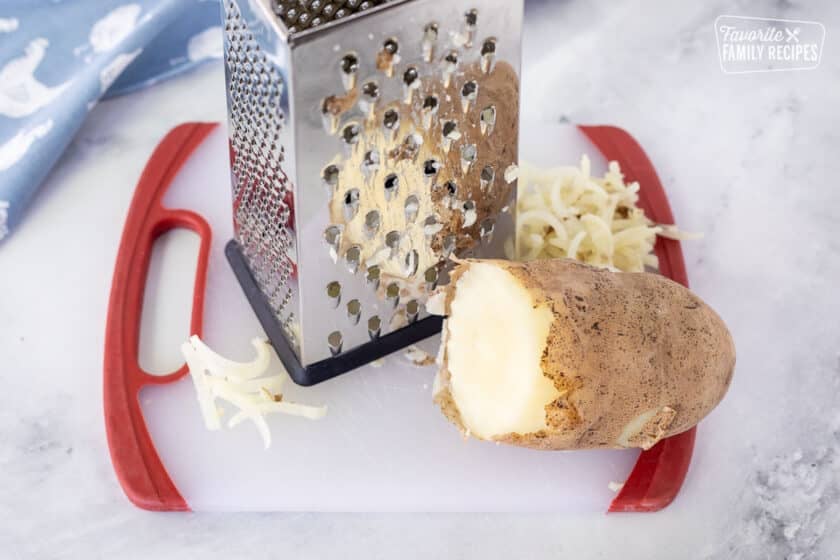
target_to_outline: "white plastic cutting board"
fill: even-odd
[[[614,496],[607,484],[626,479],[639,452],[630,451],[540,452],[463,439],[432,404],[431,389],[435,368],[416,368],[399,353],[388,357],[381,367],[368,366],[314,388],[292,388],[285,393],[290,400],[329,406],[328,416],[317,423],[291,417],[271,417],[274,446],[266,452],[257,432],[250,423],[217,433],[205,431],[190,378],[172,385],[145,389],[141,394],[142,409],[159,455],[178,489],[194,511],[331,511],[354,512],[449,511],[503,512],[560,511],[605,511]],[[232,236],[227,139],[222,125],[205,141],[179,175],[165,201],[167,206],[194,209],[212,225],[213,236],[205,311],[205,340],[222,354],[246,361],[253,356],[249,340],[263,333],[224,258],[223,246]],[[187,337],[191,286],[193,282],[197,239],[185,234],[167,236],[154,253],[146,299],[141,349],[144,367],[164,374],[181,365],[178,348]],[[572,125],[524,123],[522,137],[532,142],[522,146],[522,160],[542,165],[576,164],[583,152],[590,154],[595,172],[606,166],[596,150]],[[420,345],[435,354],[438,338]]]

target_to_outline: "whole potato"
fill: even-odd
[[[644,273],[615,273],[563,259],[522,262],[462,260],[452,275],[452,281],[439,297],[440,311],[447,316],[439,362],[441,367],[435,386],[435,399],[447,417],[472,437],[539,449],[561,449],[651,447],[662,439],[692,428],[720,402],[730,385],[736,360],[733,339],[720,317],[690,290],[660,275]]]

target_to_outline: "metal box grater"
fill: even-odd
[[[514,234],[516,183],[509,171],[518,160],[519,86],[523,0],[223,0],[235,236],[226,253],[265,330],[296,383],[317,384],[438,332],[442,320],[427,315],[423,305],[430,290],[447,282],[451,256],[502,257]]]

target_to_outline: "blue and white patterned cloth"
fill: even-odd
[[[19,222],[38,188],[98,100],[144,87],[209,59],[220,57],[222,50],[219,6],[216,0],[0,0],[0,240],[7,236]]]

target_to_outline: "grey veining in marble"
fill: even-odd
[[[189,119],[218,120],[225,115],[221,67],[206,68],[142,93],[104,103],[96,109],[47,184],[28,219],[0,256],[0,558],[353,558],[662,558],[831,559],[840,556],[840,193],[840,49],[840,4],[832,1],[710,1],[706,2],[533,0],[528,4],[523,101],[525,116],[620,125],[633,132],[657,166],[683,229],[705,231],[705,240],[684,244],[692,287],[729,322],[738,347],[738,367],[730,395],[699,429],[696,457],[683,493],[668,511],[650,516],[371,515],[165,515],[140,512],[126,503],[112,473],[105,443],[101,406],[101,366],[105,308],[117,242],[134,183],[152,147],[171,126]],[[712,22],[721,13],[822,21],[828,29],[822,65],[815,71],[741,75],[721,74]],[[103,330],[73,329],[80,317],[101,318]]]

